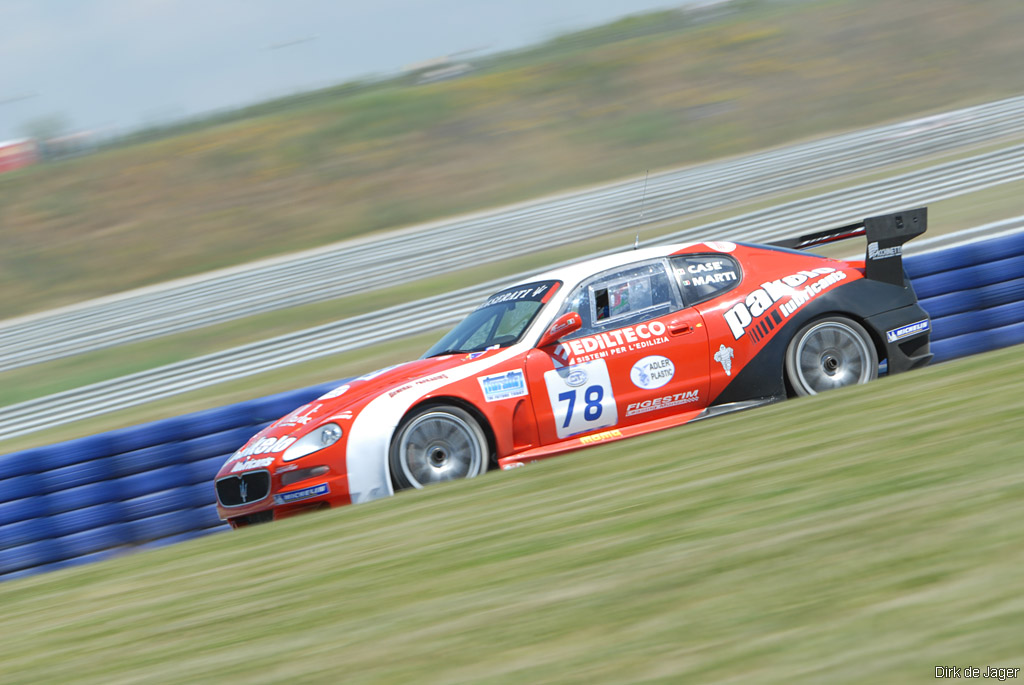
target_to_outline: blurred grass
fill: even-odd
[[[634,18],[557,39],[523,52],[482,59],[476,72],[456,80],[417,87],[402,80],[352,84],[260,105],[132,138],[138,142],[85,157],[0,176],[0,318],[30,312],[362,234],[678,164],[736,154],[805,137],[1019,93],[1024,87],[1022,28],[1024,7],[1014,0],[990,0],[967,4],[950,0],[816,0],[809,2],[763,2],[754,0],[699,16],[672,12]]]
[[[802,399],[581,452],[525,468],[362,505],[197,540],[65,571],[0,584],[3,633],[0,654],[5,683],[272,682],[420,683],[625,682],[889,683],[931,681],[935,665],[1020,666],[1022,661],[1024,479],[1020,457],[1024,401],[1012,382],[1024,372],[1020,346],[813,398]]]
[[[543,269],[545,265],[608,248],[631,246],[636,227],[605,236],[378,291],[270,313],[148,341],[144,341],[0,373],[0,406],[5,406],[207,354],[437,294],[507,275]],[[239,401],[372,370],[376,358],[369,349],[338,355],[232,382],[230,393],[216,387],[197,390],[179,399],[174,398],[62,427],[39,435],[9,440],[0,439],[0,454],[26,447],[80,436],[135,422],[147,421],[218,405],[226,400]],[[1020,214],[1023,210],[1019,199],[1024,187],[1022,180],[931,204],[927,238]],[[879,172],[830,184],[693,216],[683,221],[642,227],[641,239],[650,240],[659,236],[840,187],[884,177],[896,172],[892,170],[887,174]],[[378,367],[418,357],[444,332],[440,330],[405,341],[394,341],[385,346],[391,356]],[[842,258],[863,250],[863,244],[853,241],[815,250],[827,256]],[[947,159],[955,159],[968,153],[961,153]]]

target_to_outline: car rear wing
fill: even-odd
[[[867,218],[860,222],[798,237],[769,243],[774,246],[793,249],[804,249],[866,235],[867,243],[865,262],[865,278],[900,285],[904,284],[904,272],[902,262],[902,244],[926,232],[928,208],[924,207]]]

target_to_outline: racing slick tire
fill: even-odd
[[[802,396],[814,395],[824,391],[850,385],[867,383],[877,377],[879,361],[876,349],[867,331],[857,322],[842,316],[830,316],[807,323],[790,341],[785,358],[786,377],[797,395]]]
[[[433,405],[422,408],[409,414],[398,428],[392,441],[389,456],[390,469],[395,489],[421,488],[431,484],[463,478],[471,478],[486,472],[490,461],[490,451],[487,438],[478,421],[466,411],[458,407]]]

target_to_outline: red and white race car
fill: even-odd
[[[262,430],[224,464],[216,479],[219,515],[236,527],[283,517],[306,510],[369,501],[403,489],[482,474],[492,466],[508,469],[589,445],[609,442],[796,395],[807,395],[875,379],[882,359],[891,375],[929,362],[929,317],[919,305],[902,267],[902,244],[925,231],[926,211],[918,208],[771,245],[710,242],[639,249],[602,257],[543,273],[492,295],[419,359],[352,379]],[[838,261],[794,250],[855,236],[867,236],[868,250],[863,262]]]

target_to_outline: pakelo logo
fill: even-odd
[[[256,441],[233,454],[228,463],[253,455],[281,452],[291,446],[298,438],[285,436],[279,438],[267,437]]]
[[[274,458],[270,457],[268,458],[254,459],[250,459],[238,462],[232,468],[231,473],[259,468],[265,468],[274,462]]]
[[[604,441],[610,439],[622,437],[621,431],[617,429],[615,429],[580,437],[579,439],[580,443],[585,445]]]
[[[743,302],[738,303],[725,312],[724,317],[735,339],[740,339],[745,333],[749,333],[751,340],[755,343],[773,330],[792,314],[818,294],[835,284],[847,278],[847,274],[830,267],[820,267],[815,269],[802,271],[773,281],[762,283],[761,287],[747,295]],[[775,308],[775,305],[786,298],[788,299]]]
[[[877,242],[872,242],[868,244],[868,259],[877,260],[897,257],[902,255],[902,246],[897,245],[893,247],[880,249]]]
[[[523,371],[517,369],[502,373],[477,378],[480,385],[486,402],[490,402],[524,396],[528,394]]]
[[[698,390],[684,392],[630,404],[627,408],[626,416],[630,416],[687,404],[696,403],[700,401],[699,392]]]
[[[930,322],[926,319],[921,321],[891,330],[887,331],[887,341],[891,343],[929,330],[930,326]]]
[[[664,356],[655,355],[642,358],[634,364],[630,372],[631,381],[638,387],[646,389],[655,389],[664,386],[673,378],[675,369],[672,361]]]
[[[666,326],[660,320],[575,339],[558,345],[554,354],[568,363],[578,363],[622,353],[638,350],[668,342],[669,338],[665,336]]]

